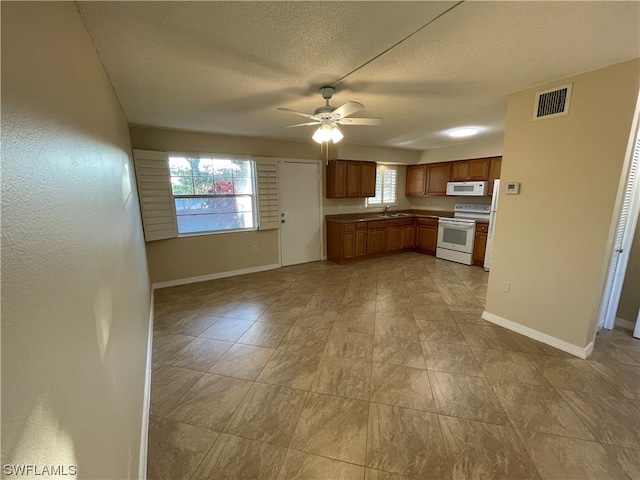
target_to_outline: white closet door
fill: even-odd
[[[627,184],[625,191],[621,213],[618,226],[609,270],[598,324],[599,328],[613,329],[614,325],[630,251],[636,226],[640,204],[640,189],[638,183],[638,174],[640,159],[640,137],[636,137],[636,141]]]

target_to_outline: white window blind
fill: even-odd
[[[276,229],[280,227],[279,194],[278,189],[278,167],[276,159],[261,157],[256,158],[256,179],[258,194],[258,230]]]
[[[145,240],[150,241],[177,237],[177,228],[174,202],[170,185],[170,177],[168,165],[168,156],[166,152],[139,150],[134,150],[134,162]]]
[[[397,166],[382,165],[378,164],[376,171],[376,195],[367,199],[367,205],[372,207],[376,206],[395,205],[397,202]]]

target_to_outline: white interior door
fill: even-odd
[[[288,161],[281,161],[278,169],[281,216],[282,223],[280,228],[281,244],[281,259],[284,266],[321,260],[321,239],[322,227],[321,212],[320,165],[316,163]]]
[[[600,312],[598,328],[613,329],[631,248],[640,209],[640,183],[638,177],[640,169],[640,136],[636,131],[636,138],[627,183],[625,189],[620,217],[617,228],[614,246]]]

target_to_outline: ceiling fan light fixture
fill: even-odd
[[[342,134],[331,120],[323,120],[322,125],[317,129],[312,137],[312,139],[318,143],[328,143],[330,140],[336,143],[343,138]]]
[[[329,101],[332,97],[335,91],[334,87],[328,86],[321,88],[321,93],[326,102],[323,106],[316,108],[313,114],[309,114],[293,110],[288,108],[278,107],[278,109],[300,116],[308,118],[311,121],[287,126],[286,128],[298,127],[310,125],[320,125],[312,136],[313,140],[320,144],[332,141],[335,145],[345,137],[338,127],[338,124],[345,125],[363,125],[368,126],[379,125],[383,119],[377,118],[345,118],[365,108],[362,104],[354,101],[349,101],[337,108],[330,105]]]
[[[344,136],[337,126],[334,125],[332,130],[331,133],[331,139],[334,144],[339,142]]]
[[[313,140],[318,143],[323,143],[323,134],[322,127],[319,127],[314,133],[312,137]]]
[[[322,126],[317,129],[312,138],[312,139],[318,143],[325,143],[331,140],[331,126],[323,124]]]
[[[452,137],[465,137],[474,135],[478,133],[478,129],[473,127],[461,127],[463,128],[459,128],[449,131],[448,135]]]

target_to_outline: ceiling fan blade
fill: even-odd
[[[344,125],[380,125],[383,119],[380,118],[343,118],[335,122]]]
[[[335,109],[331,114],[332,119],[336,120],[342,118],[346,117],[364,108],[364,107],[361,103],[350,101]]]
[[[279,107],[276,109],[283,111],[285,111],[290,113],[308,118],[310,118],[315,119],[316,117],[314,115],[308,114],[290,109],[281,107]]]
[[[291,125],[284,127],[285,128],[291,128],[295,127],[313,125],[318,125],[322,123],[318,121],[313,121],[315,122],[309,122]]]

